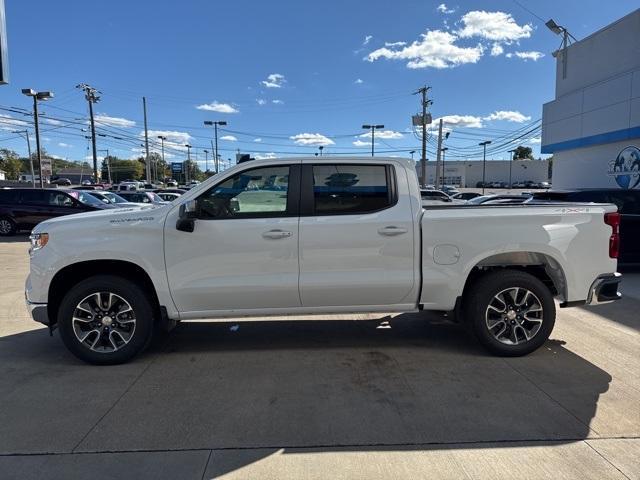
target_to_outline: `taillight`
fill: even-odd
[[[609,244],[609,254],[610,258],[618,258],[620,246],[620,235],[619,231],[620,223],[620,214],[616,212],[611,213],[605,213],[604,218],[605,223],[612,227],[612,233],[610,237]]]

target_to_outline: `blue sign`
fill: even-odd
[[[172,162],[171,165],[171,172],[174,173],[182,173],[183,171],[183,164],[180,162]]]
[[[614,161],[610,162],[608,176],[613,176],[617,184],[624,189],[632,189],[640,184],[640,149],[635,146],[629,146],[621,150]]]

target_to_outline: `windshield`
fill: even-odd
[[[103,195],[108,199],[110,203],[114,204],[129,203],[125,198],[121,197],[121,196],[111,192],[105,192]]]
[[[95,197],[88,193],[82,191],[74,190],[69,192],[69,194],[81,203],[92,206],[97,206],[101,207],[105,205],[104,202]]]

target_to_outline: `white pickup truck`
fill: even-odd
[[[413,161],[394,158],[358,158],[315,157],[259,160],[238,165],[207,180],[167,205],[100,211],[62,217],[42,222],[32,232],[30,275],[26,282],[26,301],[34,319],[58,330],[66,346],[79,358],[95,364],[123,363],[146,348],[155,326],[169,328],[180,320],[277,315],[359,312],[406,312],[429,310],[449,312],[470,325],[481,343],[496,355],[524,355],[541,346],[552,332],[556,313],[555,296],[561,307],[617,300],[620,276],[616,271],[619,219],[615,206],[598,204],[454,205],[423,209]]]

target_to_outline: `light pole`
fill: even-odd
[[[167,138],[166,136],[160,135],[157,138],[161,140],[161,156],[163,164],[165,163],[164,146],[164,142]],[[156,180],[157,178],[157,165],[156,167]]]
[[[445,154],[448,149],[448,147],[443,147],[441,148],[442,156],[442,178],[441,185],[444,186],[445,184],[444,180],[445,178]]]
[[[186,170],[187,174],[186,177],[186,181],[189,181],[191,176],[190,173],[190,166],[191,162],[190,151],[192,147],[189,143],[184,145],[187,149],[187,166]]]
[[[479,143],[480,146],[483,146],[483,173],[482,188],[482,192],[484,196],[485,190],[485,184],[486,164],[486,147],[487,145],[492,143],[492,142],[488,140],[483,142]]]
[[[320,146],[318,147],[320,154],[320,156],[323,156],[323,152],[324,146]]]
[[[512,187],[512,166],[515,155],[516,150],[514,148],[513,150],[509,150],[508,153],[510,153],[509,174],[509,188],[511,191]]]
[[[204,149],[205,157],[205,172],[208,172],[208,155],[209,151],[206,149]]]
[[[366,124],[362,124],[362,128],[367,130],[371,130],[371,139],[372,137],[371,146],[371,155],[373,158],[374,154],[374,137],[375,133],[374,133],[376,129],[383,129],[385,125]]]
[[[411,156],[412,161],[414,158],[415,150],[413,150],[409,152]]]
[[[204,121],[204,125],[209,126],[214,126],[214,130],[215,146],[213,153],[214,157],[214,161],[216,164],[216,174],[218,170],[217,162],[219,158],[218,151],[218,126],[226,126],[228,122],[224,121]]]
[[[108,181],[111,185],[112,181],[111,170],[109,160],[109,150],[107,149],[101,149],[97,151],[100,152],[106,152],[106,156],[104,158],[105,164],[106,162],[108,177]]]
[[[22,89],[22,93],[27,96],[33,97],[33,101],[34,119],[36,140],[37,158],[39,166],[40,184],[40,188],[44,188],[40,141],[38,115],[38,100],[46,100],[54,96],[53,92],[47,91],[37,92],[29,88]]]
[[[32,185],[34,189],[35,187],[35,176],[33,162],[33,158],[32,158],[30,142],[28,130],[24,129],[26,130],[21,130],[11,132],[22,136],[24,133],[27,144],[29,161],[32,180]]]

